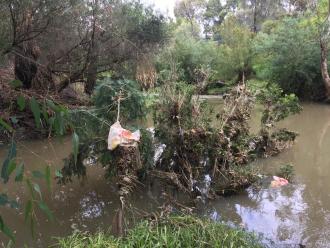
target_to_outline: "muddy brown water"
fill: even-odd
[[[289,163],[294,164],[295,174],[294,182],[287,186],[275,189],[269,187],[267,183],[260,188],[250,188],[239,194],[206,203],[201,209],[201,213],[214,219],[232,224],[260,234],[270,247],[298,247],[298,243],[310,247],[330,247],[330,116],[330,106],[314,104],[304,104],[304,109],[302,113],[291,117],[281,123],[282,126],[298,132],[300,134],[294,146],[276,157],[256,161],[270,176],[282,165]],[[111,225],[114,214],[119,205],[116,194],[116,188],[104,179],[104,170],[98,166],[93,165],[87,167],[87,177],[84,181],[76,179],[71,183],[64,186],[58,185],[54,179],[52,194],[42,193],[45,200],[54,213],[56,222],[49,222],[43,213],[37,212],[38,220],[36,228],[36,240],[32,239],[28,226],[24,222],[24,215],[23,211],[1,208],[1,214],[8,225],[15,231],[17,238],[17,247],[22,247],[24,243],[32,247],[45,247],[56,242],[53,237],[60,236],[66,236],[77,230],[93,232],[99,229],[108,230]],[[63,163],[62,159],[70,153],[71,149],[70,138],[59,140],[50,140],[22,142],[18,144],[18,159],[24,160],[28,172],[42,168],[47,164],[51,165],[52,169],[61,168]],[[152,211],[160,202],[160,188],[147,188],[136,192],[132,195],[132,201],[137,208]],[[8,192],[11,197],[21,203],[28,199],[28,192],[24,185],[10,182],[6,185],[0,184],[1,192]],[[0,147],[0,160],[4,159],[6,152],[5,147]],[[0,232],[0,246],[8,241]],[[216,107],[221,105],[213,98],[212,105]],[[39,182],[42,188],[46,188],[43,182]]]

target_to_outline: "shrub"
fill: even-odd
[[[259,33],[256,39],[255,51],[257,56],[254,61],[254,69],[257,73],[257,77],[261,79],[279,84],[285,93],[295,93],[299,98],[319,99],[323,96],[324,90],[320,67],[320,51],[314,28],[310,25],[303,25],[300,19],[296,18],[287,18],[272,26],[271,31],[263,29],[265,32]]]

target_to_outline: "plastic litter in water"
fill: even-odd
[[[119,121],[115,122],[110,128],[108,139],[108,148],[109,150],[113,150],[117,148],[119,146],[135,146],[136,144],[140,139],[141,134],[139,130],[133,133],[130,131],[123,128],[122,127]]]
[[[276,188],[287,185],[289,183],[287,179],[281,178],[282,177],[273,176],[273,181],[271,183],[271,187]]]

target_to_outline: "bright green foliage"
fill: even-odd
[[[156,66],[159,73],[159,80],[161,84],[168,81],[182,81],[194,84],[200,83],[200,81],[207,80],[205,81],[215,80],[214,76],[217,63],[217,47],[216,42],[202,40],[191,35],[189,23],[183,22],[178,26],[171,41],[170,41],[159,55],[156,62]]]
[[[256,42],[256,52],[257,56],[254,62],[254,68],[257,73],[257,77],[267,81],[278,83],[285,93],[294,93],[299,97],[304,98],[319,99],[323,97],[324,91],[323,83],[320,68],[320,51],[315,26],[302,24],[304,20],[297,18],[287,18],[275,23],[268,22],[267,27],[263,32],[259,33]]]
[[[253,55],[253,36],[250,30],[245,26],[238,22],[236,18],[232,16],[227,18],[221,27],[216,30],[216,34],[221,37],[220,41],[206,40],[193,36],[189,31],[189,25],[183,21],[177,28],[173,39],[167,47],[162,52],[158,57],[157,66],[159,73],[160,82],[172,81],[181,81],[193,84],[201,85],[204,87],[209,83],[219,81],[231,81],[235,83],[242,79],[242,75],[249,76],[252,71],[252,66],[251,62]]]
[[[234,82],[238,80],[242,80],[243,72],[246,77],[250,75],[252,71],[252,66],[251,62],[253,55],[253,35],[249,28],[238,22],[238,20],[233,16],[229,16],[225,21],[218,31],[220,36],[219,57],[219,63],[217,68],[219,76],[222,80],[234,80]]]
[[[242,230],[229,227],[223,224],[190,216],[181,217],[170,217],[155,223],[144,221],[128,232],[127,236],[123,238],[115,238],[109,234],[103,233],[98,233],[94,235],[90,235],[76,234],[65,239],[59,239],[57,247],[62,248],[67,248],[71,247],[80,248],[86,247],[93,248],[103,248],[114,247],[118,248],[129,247],[144,248],[165,247],[169,248],[186,247],[218,247],[227,248],[231,247],[252,248],[259,248],[263,247],[255,236]]]

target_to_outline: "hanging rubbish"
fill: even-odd
[[[286,179],[275,176],[273,176],[273,180],[274,179],[271,183],[271,187],[276,188],[287,185],[289,183],[287,179],[286,181]]]
[[[119,121],[115,122],[110,128],[108,139],[108,148],[109,150],[113,150],[117,148],[117,146],[136,146],[140,139],[140,132],[138,129],[137,131],[133,133],[130,131],[123,128],[122,127]]]

